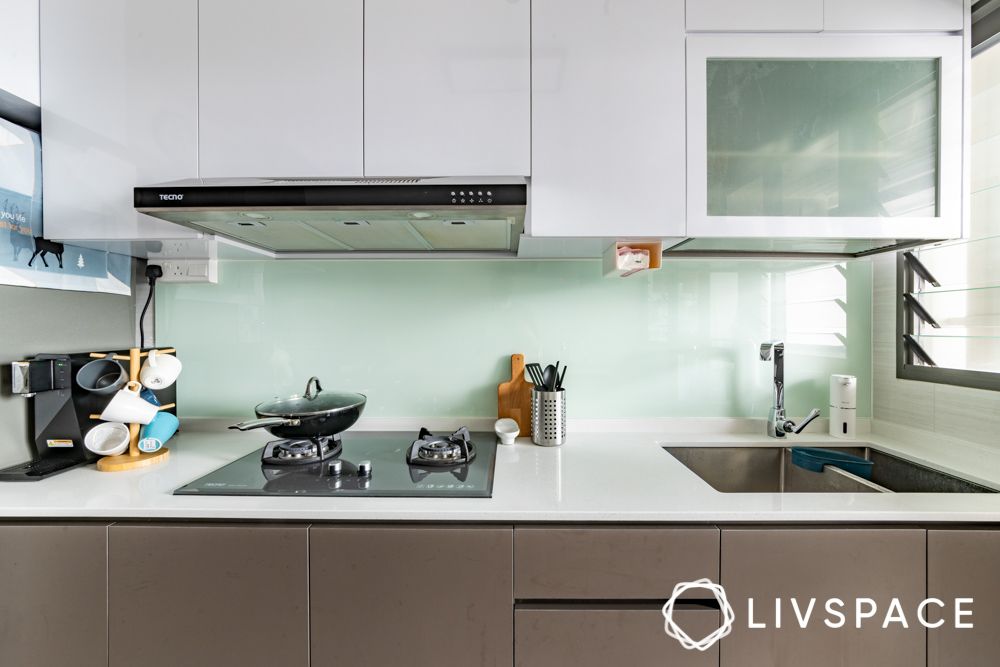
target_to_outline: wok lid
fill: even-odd
[[[335,413],[362,406],[366,403],[366,396],[360,393],[323,390],[319,380],[314,375],[307,383],[306,389],[303,395],[293,395],[289,397],[260,403],[255,408],[255,412],[262,417],[307,417]]]

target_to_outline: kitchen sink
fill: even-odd
[[[705,447],[687,446],[663,446],[665,450],[717,491],[731,493],[849,492],[854,493],[996,493],[997,490],[901,458],[864,444],[848,447],[830,447],[825,445],[803,443],[797,446],[818,447],[860,456],[873,463],[871,479],[867,480],[830,465],[825,466],[822,472],[812,472],[792,464],[792,447],[782,446]]]

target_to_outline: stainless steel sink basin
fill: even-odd
[[[866,480],[829,465],[820,473],[808,471],[792,464],[791,448],[786,446],[717,447],[667,446],[663,448],[717,491],[739,493],[842,492],[902,493],[915,492],[950,493],[996,493],[996,490],[895,456],[866,445],[847,447],[832,447],[825,445],[797,443],[797,446],[821,447],[856,455],[873,462],[871,481]]]

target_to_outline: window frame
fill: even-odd
[[[906,302],[905,295],[911,291],[917,278],[916,274],[906,258],[907,252],[897,252],[896,261],[896,377],[902,379],[920,381],[986,390],[1000,391],[1000,372],[994,372],[949,368],[913,363],[918,353],[907,342],[907,336],[914,333],[917,315],[914,309]]]

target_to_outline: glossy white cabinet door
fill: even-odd
[[[196,176],[197,172],[197,0],[42,0],[40,13],[41,47],[41,97],[43,136],[43,208],[45,235],[56,240],[106,240],[193,237],[195,232],[133,211],[133,186]]]
[[[532,166],[530,234],[534,236],[624,236],[661,237],[683,235],[685,214],[684,0],[533,0],[532,17]]]
[[[365,174],[370,176],[497,175],[528,175],[530,166],[530,0],[365,0]]]
[[[933,31],[961,31],[965,22],[965,0],[826,0],[824,10],[824,29],[832,31],[882,31],[886,32]]]
[[[688,235],[698,237],[947,239],[961,237],[963,214],[963,38],[949,35],[822,35],[807,36],[699,35],[687,39],[688,175]]]
[[[686,25],[688,31],[721,32],[781,32],[788,31],[817,32],[823,30],[824,0],[686,0]],[[826,0],[826,4],[835,3],[840,0]],[[875,4],[881,0],[870,0]]]
[[[363,176],[363,0],[339,0],[333,3],[310,0],[200,0],[199,73],[200,172],[202,177],[271,176]]]
[[[0,42],[0,89],[17,96],[34,104],[39,105],[39,59],[38,24],[38,0],[4,0],[0,5],[4,21],[8,27],[4,32],[4,37]]]

